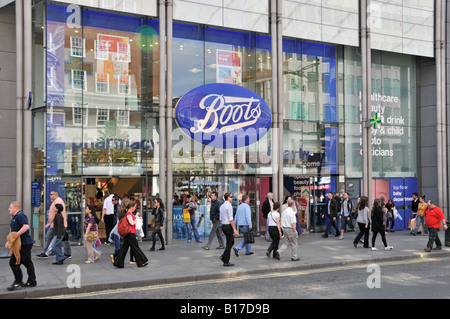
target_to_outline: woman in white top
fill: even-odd
[[[275,202],[273,206],[273,210],[269,213],[267,219],[269,227],[269,234],[272,240],[272,241],[266,253],[266,254],[269,258],[271,254],[273,251],[273,258],[278,258],[276,257],[279,245],[280,238],[282,237],[282,232],[280,222],[280,213],[278,212],[280,208],[280,204],[279,202]]]

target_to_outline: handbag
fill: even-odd
[[[183,209],[183,222],[185,223],[189,223],[190,221],[190,214],[188,209]]]
[[[86,238],[87,241],[96,241],[97,239],[97,232],[95,231],[89,231]]]
[[[252,231],[247,231],[249,232],[244,233],[244,239],[245,243],[250,244],[251,244],[255,243],[254,234]]]

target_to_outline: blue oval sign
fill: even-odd
[[[205,145],[222,148],[236,148],[246,146],[256,142],[260,139],[267,133],[271,126],[272,117],[270,108],[264,100],[258,95],[249,89],[237,85],[216,83],[201,86],[190,91],[179,100],[176,106],[176,119],[180,127],[195,140]]]

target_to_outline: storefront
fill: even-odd
[[[70,229],[75,243],[81,231],[84,207],[89,204],[101,205],[101,197],[97,197],[96,189],[107,191],[110,183],[119,196],[134,196],[140,203],[140,210],[147,215],[146,226],[150,225],[151,198],[159,196],[161,183],[159,161],[161,144],[159,118],[159,22],[157,17],[81,6],[71,7],[61,2],[43,1],[35,5],[35,38],[34,49],[35,93],[33,116],[33,180],[40,183],[41,201],[37,201],[33,213],[33,234],[37,243],[42,241],[45,216],[49,206],[48,193],[58,189],[69,208]],[[360,116],[361,67],[357,48],[283,37],[281,62],[283,73],[283,109],[282,152],[284,184],[284,195],[296,195],[301,211],[301,224],[307,231],[322,231],[324,222],[319,217],[325,203],[326,192],[344,191],[361,180],[361,143]],[[260,208],[266,196],[272,189],[272,173],[274,169],[274,129],[270,122],[266,131],[254,140],[229,147],[200,142],[188,134],[178,118],[172,118],[171,149],[173,192],[166,200],[191,194],[197,196],[199,207],[197,219],[201,235],[209,236],[209,193],[216,190],[221,196],[225,191],[235,194],[233,205],[236,210],[239,194],[249,194],[254,226],[260,233],[266,231]],[[270,114],[273,107],[273,86],[271,37],[269,33],[215,27],[200,23],[185,23],[174,21],[171,45],[173,77],[171,96],[174,107],[189,92],[208,84],[232,84],[249,90],[266,103]],[[374,177],[378,179],[403,178],[415,179],[417,175],[416,125],[415,56],[373,51],[373,99],[372,115],[382,123],[373,132]],[[186,238],[185,230],[180,222],[180,207],[173,202],[173,239]],[[354,194],[353,200],[361,193],[360,184]],[[417,189],[417,180],[408,190]],[[403,200],[403,210],[409,205]]]

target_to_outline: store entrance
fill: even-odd
[[[259,189],[260,179],[252,175],[240,175],[236,176],[230,175],[174,175],[174,194],[173,217],[173,239],[187,239],[187,229],[182,217],[182,205],[185,201],[188,194],[197,202],[197,210],[195,218],[197,229],[201,239],[205,239],[209,237],[210,232],[212,225],[210,218],[210,213],[211,201],[210,194],[217,191],[220,202],[223,202],[223,195],[227,192],[233,193],[233,199],[232,206],[235,213],[242,195],[247,194],[250,198],[250,206],[252,214],[252,218],[253,228],[259,233],[260,228],[259,203]]]
[[[144,220],[144,233],[147,234],[147,204],[146,196],[148,195],[147,188],[147,179],[140,177],[83,177],[83,203],[94,206],[97,217],[101,220],[103,206],[106,199],[109,197],[112,189],[114,191],[114,195],[119,196],[120,199],[127,198],[136,201],[136,212],[143,216]],[[107,238],[105,224],[100,221],[98,226],[100,239],[104,242]],[[84,213],[82,218],[84,222]]]

